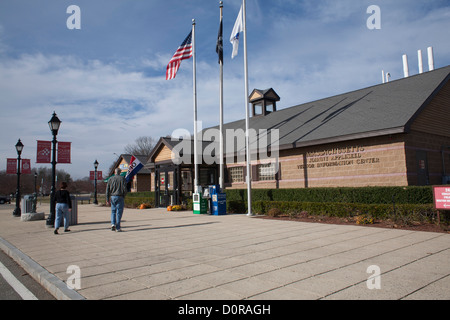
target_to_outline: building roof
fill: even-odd
[[[279,129],[279,141],[280,149],[313,145],[388,134],[408,132],[412,122],[450,78],[450,65],[433,71],[370,87],[299,105],[277,111],[264,116],[250,118],[249,127],[256,130],[263,129]],[[245,119],[225,124],[223,130],[245,128]]]
[[[450,79],[450,65],[436,70],[346,93],[315,101],[279,110],[266,115],[249,118],[249,127],[258,133],[262,130],[279,129],[279,150],[286,149],[379,136],[409,132],[412,123],[420,113]],[[160,147],[165,144],[171,151],[179,142],[166,137],[160,139],[149,158],[149,162],[153,161]],[[224,134],[224,146],[226,146],[226,130],[245,130],[245,119],[223,124]],[[203,151],[209,145],[218,147],[218,142],[201,141]],[[245,146],[239,148],[235,142],[235,152],[244,152]],[[267,94],[270,90],[257,90],[262,95]],[[269,147],[271,139],[269,134],[267,138]],[[215,125],[214,130],[220,127]]]

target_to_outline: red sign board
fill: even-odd
[[[61,164],[62,163],[71,163],[71,142],[58,142],[58,148],[57,163]]]
[[[37,150],[36,163],[51,163],[51,141],[37,141]]]
[[[7,174],[17,174],[17,159],[12,158],[8,158],[7,161]]]
[[[22,168],[21,174],[31,174],[31,160],[29,159],[22,159],[22,164],[21,162]]]
[[[6,173],[9,174],[17,174],[17,159],[12,158],[8,158],[7,161],[7,168]],[[21,174],[31,174],[31,160],[29,159],[21,159]]]
[[[450,186],[434,186],[433,188],[434,204],[436,209],[439,210],[450,210]]]
[[[101,180],[103,179],[102,176],[102,171],[97,171],[97,180]],[[90,180],[95,180],[95,171],[90,171]]]

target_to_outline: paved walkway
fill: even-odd
[[[24,222],[12,216],[13,205],[0,205],[0,248],[7,252],[59,299],[147,299],[168,300],[172,299],[221,300],[256,299],[260,300],[371,299],[450,299],[450,234],[396,230],[366,227],[267,220],[239,215],[214,216],[206,215],[195,215],[191,212],[168,212],[162,209],[125,210],[122,225],[124,233],[112,232],[109,227],[110,208],[86,204],[78,206],[78,225],[72,226],[71,232],[54,235],[45,225],[45,220]],[[42,205],[37,210],[48,213],[48,206]],[[82,277],[76,282],[77,269]],[[76,289],[69,290],[65,282]]]

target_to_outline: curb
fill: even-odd
[[[74,290],[67,287],[66,283],[59,279],[22,252],[7,241],[0,237],[0,248],[15,261],[29,274],[48,291],[58,300],[85,300],[87,299]]]

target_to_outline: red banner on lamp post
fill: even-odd
[[[29,159],[22,159],[21,168],[22,166],[21,173],[24,174],[31,174],[31,160]]]
[[[57,163],[61,164],[62,163],[71,163],[71,142],[58,142],[58,150]]]
[[[37,141],[37,150],[36,163],[51,163],[51,141]]]
[[[103,179],[102,176],[102,171],[97,171],[97,180],[101,180]],[[90,171],[90,180],[95,180],[95,171]]]
[[[8,158],[7,161],[7,168],[6,173],[9,174],[17,174],[17,159],[12,158]]]

